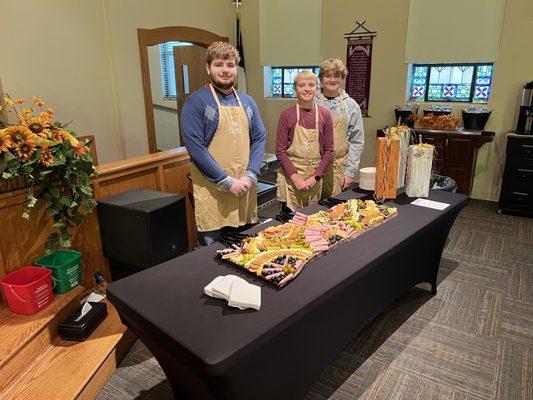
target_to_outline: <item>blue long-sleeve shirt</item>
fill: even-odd
[[[204,87],[191,94],[184,103],[181,115],[181,128],[185,144],[192,161],[205,178],[212,182],[220,183],[228,178],[228,174],[223,170],[213,158],[207,149],[217,129],[219,118],[217,103],[213,97],[209,87]],[[247,170],[255,176],[259,174],[264,152],[266,137],[266,131],[260,116],[258,108],[254,100],[248,94],[237,92],[248,119],[250,142],[250,154]],[[238,106],[238,102],[233,92],[227,95],[215,91],[222,106]]]

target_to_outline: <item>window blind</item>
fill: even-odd
[[[497,60],[499,52],[505,10],[506,0],[410,0],[405,59],[406,63],[424,63],[491,62]]]
[[[260,62],[262,66],[291,65],[319,65],[321,61],[322,43],[322,0],[260,0]]]

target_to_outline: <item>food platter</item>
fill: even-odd
[[[353,199],[338,204],[326,210],[309,215],[296,212],[288,222],[275,226],[268,227],[252,237],[247,237],[227,248],[217,251],[217,256],[229,263],[244,269],[266,281],[278,287],[282,287],[296,278],[310,261],[355,238],[367,231],[389,220],[397,215],[397,208],[384,205],[378,205],[372,200]]]

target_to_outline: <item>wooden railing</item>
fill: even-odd
[[[195,229],[194,214],[191,201],[192,197],[192,185],[187,175],[190,171],[190,158],[184,147],[97,166],[99,176],[92,180],[94,195],[97,200],[135,188],[151,189],[170,193],[183,194],[186,198],[189,244],[190,248],[195,246]],[[29,265],[44,252],[44,244],[52,229],[50,219],[41,203],[32,213],[29,221],[22,219],[22,215],[26,198],[26,189],[20,189],[0,194],[0,279],[16,269]],[[103,256],[97,214],[96,210],[86,217],[82,225],[74,233],[72,248],[81,252],[84,266],[83,286],[93,287],[93,273],[100,269],[107,281],[111,280],[107,258]]]

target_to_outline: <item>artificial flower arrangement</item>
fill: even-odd
[[[67,125],[51,120],[55,113],[51,108],[44,109],[45,104],[43,100],[34,96],[30,107],[25,107],[23,97],[13,100],[9,97],[4,97],[7,110],[16,114],[18,124],[0,130],[0,178],[5,180],[21,178],[28,182],[27,199],[22,217],[29,220],[31,210],[40,199],[45,201],[47,214],[52,217],[56,231],[51,233],[44,246],[49,251],[54,251],[61,247],[70,247],[72,235],[68,230],[82,223],[85,214],[92,211],[96,204],[90,182],[91,175],[96,174],[91,153],[88,148],[90,141],[83,143],[76,138],[74,132],[67,129]]]
[[[461,124],[461,118],[450,115],[438,115],[433,113],[429,113],[426,115],[416,117],[416,124],[420,127],[433,129],[440,130],[453,130],[458,128]]]

